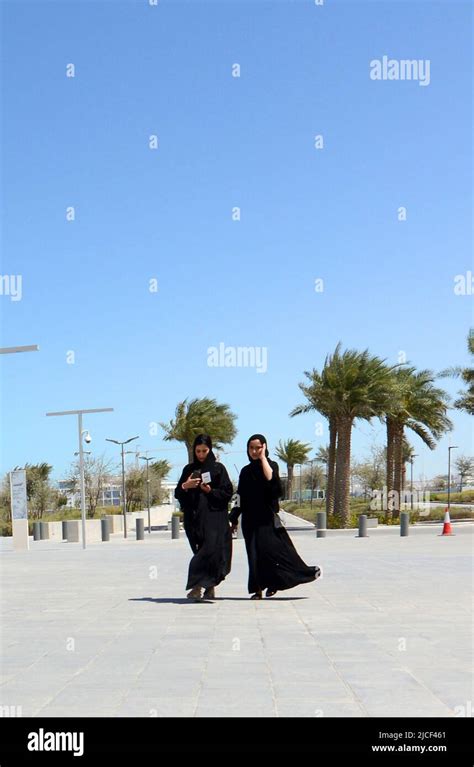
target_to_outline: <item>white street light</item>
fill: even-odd
[[[88,431],[82,428],[82,416],[86,413],[113,412],[114,408],[100,408],[98,409],[88,409],[64,411],[52,412],[46,413],[46,416],[78,415],[79,458],[80,456],[80,480],[81,502],[82,532],[83,549],[86,549],[86,529],[85,492],[83,436],[85,433],[89,438],[88,440],[90,443],[91,439]]]
[[[0,348],[0,354],[19,353],[24,352],[39,351],[39,345],[29,345],[27,346],[6,347]]]
[[[125,482],[125,476],[124,453],[124,445],[134,440],[139,438],[139,436],[136,436],[124,441],[119,441],[112,439],[106,438],[106,440],[121,446],[122,475],[122,500],[123,512],[124,534],[124,538],[127,538],[126,513],[126,505]]]

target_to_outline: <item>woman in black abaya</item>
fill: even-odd
[[[237,492],[240,497],[240,506],[233,509],[229,517],[233,528],[237,527],[239,514],[242,514],[242,530],[246,546],[249,565],[249,576],[248,587],[249,593],[254,592],[251,599],[262,599],[262,589],[267,588],[266,596],[271,598],[277,591],[289,589],[299,584],[315,581],[321,574],[320,568],[313,566],[307,566],[299,556],[289,536],[278,517],[278,499],[282,494],[277,463],[270,460],[265,437],[260,434],[253,434],[247,442],[247,453],[250,463],[241,470]]]
[[[175,498],[179,501],[184,517],[184,528],[194,555],[190,562],[186,589],[192,589],[187,595],[188,599],[200,600],[202,588],[204,588],[204,599],[215,599],[215,588],[231,570],[232,546],[232,536],[228,513],[228,505],[233,493],[233,488],[224,464],[218,463],[212,450],[212,441],[208,435],[200,434],[194,439],[193,450],[194,461],[184,467],[175,491]]]

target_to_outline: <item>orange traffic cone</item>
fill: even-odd
[[[449,535],[453,535],[450,518],[448,507],[446,507],[445,512],[444,519],[443,530],[441,534],[443,536]]]

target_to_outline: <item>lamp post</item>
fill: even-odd
[[[82,419],[83,414],[88,413],[109,412],[113,412],[114,408],[102,408],[98,409],[88,409],[54,412],[46,413],[46,416],[78,415],[79,458],[80,460],[80,481],[81,503],[82,531],[83,550],[86,548],[85,501],[84,463],[83,436],[88,432],[82,428],[83,424]],[[85,441],[91,442],[90,438]]]
[[[410,481],[411,503],[411,510],[413,510],[413,466],[414,458],[419,456],[417,455],[419,454],[411,454],[410,459],[411,468],[410,475]]]
[[[449,446],[448,449],[448,512],[450,512],[450,495],[451,475],[451,450],[454,449],[458,449],[458,446]]]
[[[151,527],[150,508],[150,504],[149,481],[150,483],[149,476],[149,462],[156,459],[154,457],[140,456],[141,459],[146,461],[146,474],[147,496],[148,522],[148,531],[151,535]]]
[[[29,345],[27,346],[4,347],[0,348],[0,354],[18,353],[25,352],[39,351],[39,345]]]
[[[126,517],[126,506],[125,483],[125,476],[124,453],[124,445],[129,443],[134,440],[139,438],[139,436],[136,436],[124,441],[119,441],[112,439],[106,438],[106,440],[121,446],[122,477],[122,501],[123,511],[124,533],[124,538],[127,538]]]

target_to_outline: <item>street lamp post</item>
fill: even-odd
[[[448,512],[450,512],[450,496],[451,476],[451,450],[454,449],[458,449],[458,446],[449,446],[448,449]]]
[[[39,351],[39,345],[29,345],[27,346],[4,347],[0,348],[0,354],[18,353],[25,352]]]
[[[82,535],[83,549],[86,549],[86,532],[85,499],[84,463],[83,436],[87,431],[82,429],[82,417],[84,413],[113,412],[114,408],[102,408],[98,409],[88,409],[65,411],[46,413],[46,416],[78,415],[79,456],[80,462],[80,481],[81,503]]]
[[[148,531],[151,535],[151,527],[150,508],[150,504],[149,481],[150,483],[149,476],[149,462],[156,459],[153,457],[140,456],[141,459],[146,461],[146,474],[147,496],[148,522]]]
[[[136,436],[124,441],[119,441],[112,439],[106,438],[106,440],[121,446],[121,452],[122,474],[122,501],[123,511],[124,533],[124,538],[127,538],[126,515],[126,506],[125,483],[125,475],[124,452],[124,445],[129,443],[134,440],[139,438],[139,436]]]
[[[411,503],[411,510],[413,511],[414,506],[413,505],[413,466],[414,458],[419,456],[417,455],[419,454],[412,454],[410,457],[411,470],[410,477],[410,481]]]

